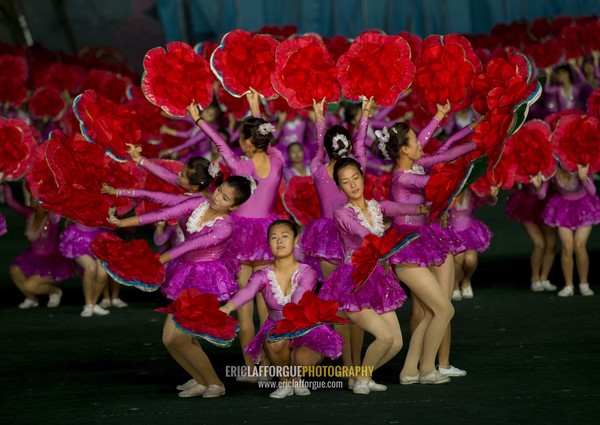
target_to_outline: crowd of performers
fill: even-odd
[[[455,312],[451,301],[474,298],[471,280],[476,269],[478,254],[487,250],[493,233],[474,215],[479,206],[496,204],[499,188],[494,187],[483,197],[468,189],[457,199],[444,223],[429,223],[424,191],[432,166],[462,157],[476,149],[469,137],[480,121],[471,109],[450,115],[450,104],[436,104],[436,114],[421,128],[411,128],[404,118],[390,119],[391,108],[378,108],[374,99],[363,96],[359,105],[349,103],[330,113],[322,100],[314,99],[311,113],[287,119],[285,115],[267,117],[261,110],[261,98],[254,89],[247,96],[251,117],[223,124],[223,113],[216,101],[203,110],[192,104],[188,107],[187,131],[164,126],[161,133],[181,138],[182,144],[161,150],[158,156],[178,159],[185,164],[179,173],[172,172],[135,145],[129,145],[129,154],[138,167],[183,191],[180,195],[105,184],[101,192],[116,197],[150,201],[163,206],[159,210],[121,217],[112,211],[106,221],[118,228],[154,225],[154,241],[161,251],[160,262],[166,266],[166,277],[160,291],[173,302],[188,288],[216,296],[225,314],[236,312],[242,353],[249,371],[256,363],[280,366],[315,365],[327,358],[340,358],[345,366],[363,366],[375,371],[398,354],[404,344],[396,312],[410,296],[412,310],[408,348],[399,379],[400,384],[443,384],[468,372],[451,365],[451,320]],[[533,243],[530,288],[535,292],[558,290],[548,279],[559,235],[564,284],[559,297],[574,296],[574,267],[576,263],[581,296],[594,295],[588,281],[589,262],[586,245],[593,226],[600,222],[600,203],[589,168],[581,163],[576,174],[560,167],[554,176],[530,175],[530,184],[518,185],[508,200],[506,216],[522,224]],[[17,185],[3,184],[4,201],[26,220],[25,233],[30,247],[11,262],[10,276],[25,298],[19,308],[39,307],[39,296],[48,295],[47,307],[59,307],[62,293],[58,283],[70,278],[77,269],[83,275],[84,317],[108,315],[109,307],[127,307],[89,247],[96,236],[113,230],[86,227],[76,223],[63,227],[60,216],[45,211],[33,199],[20,204],[12,192]],[[162,339],[171,356],[190,374],[190,381],[177,387],[180,397],[220,397],[226,388],[197,339],[182,331],[168,316]],[[579,67],[575,60],[548,72],[547,86],[531,114],[540,118],[565,109],[584,108],[586,94],[599,87],[598,55]],[[283,306],[300,301],[311,290],[323,300],[338,302],[339,315],[348,319],[350,324],[321,325],[296,338],[267,343],[267,333],[282,317]],[[420,236],[374,269],[358,291],[354,288],[352,255],[368,235],[382,236],[393,229]],[[277,212],[283,185],[311,176],[317,198],[308,197]],[[386,386],[375,382],[370,374],[348,378],[347,386],[357,395],[386,390]],[[269,395],[274,398],[311,394],[295,377],[279,376],[283,384]],[[299,227],[294,212],[319,204],[319,216]],[[380,186],[367,188],[370,178],[390,186],[385,194],[372,195]],[[254,382],[265,377],[250,374],[237,381]],[[363,350],[364,331],[372,335],[373,341]],[[255,307],[261,324],[257,332],[253,319]],[[2,219],[0,232],[6,232],[6,223]]]

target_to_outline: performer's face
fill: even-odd
[[[302,163],[304,158],[304,153],[301,145],[297,143],[295,143],[289,147],[288,152],[289,157],[291,162],[295,164],[298,163]]]
[[[409,130],[408,135],[408,141],[406,145],[401,148],[401,152],[403,152],[407,157],[413,161],[419,160],[423,155],[423,151],[421,146],[413,130]]]
[[[364,180],[363,176],[355,166],[351,165],[338,170],[338,175],[339,187],[345,194],[349,200],[358,199],[363,198],[364,188]]]
[[[273,226],[269,234],[269,240],[270,248],[275,258],[284,258],[293,255],[294,248],[296,241],[296,239],[292,230],[288,225],[280,224],[279,225]]]
[[[223,212],[235,209],[234,205],[236,198],[237,194],[235,189],[225,182],[216,189],[210,202],[210,207],[214,210]]]

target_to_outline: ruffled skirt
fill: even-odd
[[[304,254],[311,257],[315,257],[336,264],[340,263],[343,258],[343,254],[341,242],[333,219],[325,218],[320,218],[315,220],[311,220],[305,227],[299,239],[298,243],[299,247]]]
[[[280,217],[272,213],[268,218],[250,218],[233,216],[234,224],[234,231],[228,246],[228,252],[227,254],[240,261],[247,261],[251,262],[258,261],[271,261],[274,259],[268,241],[268,226]]]
[[[493,235],[489,228],[484,223],[474,218],[471,224],[468,228],[461,230],[454,229],[456,234],[464,243],[466,250],[474,250],[480,253],[486,251],[489,247],[491,239]]]
[[[343,346],[343,342],[340,336],[328,325],[320,325],[309,332],[305,335],[294,338],[290,340],[290,348],[295,349],[302,347],[306,347],[330,359],[336,359],[341,356],[341,351]],[[268,317],[253,340],[245,347],[244,352],[252,357],[254,363],[257,364],[265,358],[264,343],[267,342],[267,335],[269,330],[276,324]]]
[[[591,226],[600,223],[600,198],[595,195],[586,194],[584,197],[574,200],[568,200],[559,194],[555,194],[548,202],[541,216],[544,223],[551,227],[565,227],[574,230],[582,227]]]
[[[11,263],[19,267],[27,277],[38,275],[51,278],[55,282],[59,282],[70,278],[75,270],[75,265],[72,260],[66,258],[57,251],[49,255],[42,255],[34,253],[32,249],[30,248],[16,257]]]
[[[392,269],[387,270],[380,264],[376,266],[373,272],[367,280],[356,292],[352,293],[355,282],[351,275],[355,267],[350,264],[342,263],[337,268],[323,284],[318,294],[321,299],[338,301],[340,311],[358,312],[365,308],[369,308],[380,314],[395,310],[403,305],[407,297],[404,291],[399,284]]]
[[[85,231],[75,225],[71,225],[63,231],[60,237],[59,249],[62,255],[68,258],[73,259],[86,255],[94,257],[89,248],[90,245],[97,235],[108,232],[108,230],[101,228]]]
[[[547,203],[547,199],[540,199],[535,195],[529,193],[523,190],[519,190],[510,196],[507,201],[505,215],[512,220],[524,224],[543,224],[541,216]]]

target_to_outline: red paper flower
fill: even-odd
[[[397,35],[405,39],[409,44],[411,51],[411,57],[415,58],[420,50],[423,39],[419,36],[410,32],[406,31],[400,31]]]
[[[270,25],[265,25],[258,30],[255,34],[267,34],[279,40],[283,40],[288,38],[292,36],[297,33],[297,27],[294,25],[286,25],[282,26]]]
[[[338,306],[338,301],[326,301],[319,298],[311,291],[306,291],[300,300],[297,304],[292,302],[288,303],[284,306],[282,311],[284,318],[273,326],[268,333],[268,339],[271,341],[276,341],[284,339],[290,339],[304,335],[321,324],[344,324],[349,323],[348,320],[337,316]]]
[[[337,80],[335,65],[322,41],[314,36],[304,36],[283,41],[276,49],[276,67],[271,76],[271,82],[276,91],[288,101],[289,105],[293,108],[299,109],[311,106],[313,99],[319,101],[324,98],[329,102],[338,102],[340,97],[340,89]]]
[[[583,47],[586,54],[590,55],[594,51],[600,51],[600,20],[596,20],[585,25],[585,32],[584,45]]]
[[[562,166],[569,171],[576,172],[579,165],[585,166],[589,164],[589,172],[600,172],[600,120],[590,116],[578,116],[573,114],[564,116],[559,120],[555,130],[551,137],[551,142],[553,151]]]
[[[430,178],[425,188],[425,197],[426,201],[431,203],[428,221],[433,222],[438,221],[450,208],[462,191],[484,174],[487,168],[487,157],[481,156],[476,158],[472,155],[468,155],[451,162],[438,164],[434,166],[431,172]]]
[[[140,187],[144,179],[145,174],[133,161],[121,162],[112,161],[108,156],[104,156],[105,162],[109,169],[110,170],[105,182],[116,188],[131,188]],[[125,215],[133,209],[135,203],[134,199],[122,197],[111,197],[112,204],[116,209],[117,214],[121,216]]]
[[[53,87],[60,91],[66,90],[69,94],[74,95],[78,93],[85,77],[85,70],[79,66],[57,62],[49,66],[45,75],[46,76],[45,85]]]
[[[0,103],[5,104],[18,108],[27,100],[27,89],[25,83],[17,78],[0,76]]]
[[[289,122],[299,116],[303,117],[307,117],[306,110],[301,110],[295,109],[290,106],[285,98],[281,96],[277,98],[272,100],[267,100],[265,109],[267,113],[272,117],[279,112],[286,112],[286,118]]]
[[[389,199],[389,188],[391,181],[391,173],[386,173],[382,175],[378,176],[368,173],[366,173],[365,178],[364,193],[365,199],[374,199],[379,201]]]
[[[557,112],[556,112],[546,116],[543,120],[550,125],[552,131],[554,131],[558,122],[563,116],[572,115],[581,116],[586,114],[582,110],[578,109],[569,109]]]
[[[80,125],[79,121],[76,117],[72,107],[67,107],[64,112],[59,122],[59,127],[65,134],[78,133],[80,132]]]
[[[560,17],[555,17],[552,21],[551,31],[554,36],[559,36],[564,28],[573,24],[574,22],[573,17],[569,16],[558,16]]]
[[[443,104],[450,102],[452,111],[462,111],[470,105],[472,88],[470,83],[476,73],[481,71],[481,64],[471,45],[466,38],[457,34],[452,34],[445,36],[429,36],[423,42],[418,54],[415,59],[416,70],[413,84],[413,88],[421,104],[430,114],[434,114],[436,109],[436,103]]]
[[[360,96],[374,97],[378,105],[383,106],[394,105],[401,93],[408,89],[412,83],[415,72],[415,66],[411,60],[411,53],[409,44],[405,39],[399,36],[386,36],[370,32],[362,34],[354,40],[348,51],[340,57],[337,63],[338,75],[338,80],[342,88],[342,94],[349,100],[358,101]]]
[[[562,30],[559,38],[558,39],[559,43],[565,52],[565,59],[579,58],[579,57],[583,56],[583,46],[585,43],[586,34],[584,28],[578,25],[573,25],[569,26],[565,26]]]
[[[145,173],[141,186],[141,189],[157,192],[162,192],[176,194],[183,194],[185,191],[179,187],[168,183],[149,173]],[[136,204],[135,210],[137,215],[158,210],[164,207],[146,200],[142,200]],[[151,162],[166,168],[175,173],[179,173],[183,168],[183,164],[181,162],[173,160],[163,160],[155,159]]]
[[[332,59],[337,62],[340,56],[347,52],[352,42],[347,38],[343,36],[338,35],[331,38],[324,38],[324,42],[329,52]]]
[[[92,69],[86,76],[81,86],[81,91],[90,90],[94,90],[100,95],[116,103],[122,103],[127,101],[127,89],[132,83],[128,77],[116,74],[112,72],[104,70]]]
[[[291,218],[283,203],[283,198],[286,188],[285,182],[281,179],[278,190],[278,194],[275,200],[274,207],[274,213],[278,216],[283,219],[289,219]]]
[[[177,299],[165,308],[159,308],[155,311],[173,315],[174,322],[181,331],[197,338],[202,338],[215,345],[223,347],[231,345],[239,328],[239,323],[233,318],[218,310],[221,305],[214,294],[203,294],[195,289],[191,288],[183,290],[179,295]]]
[[[193,102],[204,107],[208,106],[212,101],[214,76],[207,61],[193,50],[188,44],[181,42],[169,42],[165,48],[159,47],[149,50],[144,59],[144,73],[142,81],[142,90],[149,101],[165,110],[169,114],[177,116],[187,116],[186,108]]]
[[[232,95],[221,85],[217,92],[217,99],[220,105],[226,114],[233,114],[234,119],[240,120],[244,118],[249,112],[249,106],[245,98],[236,97]]]
[[[513,123],[514,117],[514,113],[504,110],[494,109],[485,114],[484,118],[476,127],[472,135],[472,140],[477,146],[480,151],[488,155],[488,162],[489,168],[494,168],[501,156],[504,149],[506,140],[509,135],[509,131]]]
[[[292,216],[296,222],[305,225],[312,220],[320,217],[320,210],[317,196],[313,181],[311,176],[294,176],[289,181],[283,197],[283,202],[286,209]]]
[[[199,43],[194,46],[194,50],[204,58],[208,62],[210,62],[211,57],[213,53],[219,46],[218,44],[211,41],[204,41]]]
[[[564,50],[555,38],[549,38],[548,40],[528,46],[528,53],[533,59],[537,67],[541,69],[557,64],[564,58]]]
[[[555,158],[553,157],[550,142],[551,130],[549,125],[543,121],[539,120],[533,120],[528,122],[516,133],[508,138],[506,148],[510,153],[510,157],[516,161],[515,180],[525,184],[530,182],[530,176],[534,176],[541,172],[544,177],[551,177],[556,170],[557,164]]]
[[[104,148],[110,156],[119,161],[125,161],[129,159],[127,144],[134,144],[140,139],[141,131],[135,110],[125,105],[116,104],[110,100],[99,95],[94,90],[87,90],[74,100],[73,107],[77,117],[81,124],[81,132],[88,141],[98,144]]]
[[[45,120],[56,121],[60,119],[66,108],[66,103],[61,94],[60,91],[53,87],[41,87],[32,94],[29,100],[29,109],[33,118],[41,119]]]
[[[145,239],[137,239],[127,242],[112,233],[106,232],[98,235],[90,245],[90,250],[100,261],[111,277],[123,285],[136,287],[147,292],[157,290],[164,281],[166,273],[164,267],[159,260],[160,254],[152,251]]]
[[[8,181],[17,180],[23,177],[31,164],[33,152],[37,145],[32,128],[26,123],[18,118],[8,119],[0,117],[0,178]]]
[[[550,20],[546,17],[542,17],[533,20],[529,23],[527,31],[529,35],[533,40],[540,41],[544,39],[551,34],[551,30],[552,28]]]
[[[5,77],[13,78],[22,82],[26,82],[28,75],[28,69],[27,62],[24,57],[10,54],[4,54],[0,56],[0,76]]]
[[[600,89],[595,89],[590,95],[587,101],[586,108],[587,106],[587,114],[600,120]]]
[[[26,174],[25,177],[28,189],[34,199],[39,200],[43,193],[47,193],[54,190],[57,190],[58,187],[56,183],[52,172],[49,167],[45,157],[46,153],[47,143],[43,143],[43,144],[36,146],[31,156],[31,165]],[[54,186],[49,189],[46,187],[49,185]]]
[[[271,83],[271,74],[275,69],[275,53],[278,43],[275,39],[267,35],[258,34],[253,36],[251,33],[237,29],[225,34],[222,38],[220,46],[213,52],[210,62],[211,68],[226,90],[234,96],[239,97],[249,92],[251,86],[266,98],[275,98],[277,94]]]

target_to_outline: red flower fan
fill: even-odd
[[[558,36],[560,35],[564,27],[573,25],[574,21],[573,17],[569,16],[558,16],[553,19],[552,22],[551,30],[553,35]]]
[[[282,311],[284,318],[273,326],[268,333],[268,341],[277,341],[285,339],[291,339],[305,335],[315,328],[323,324],[348,324],[348,320],[337,316],[338,306],[338,301],[326,301],[319,298],[311,291],[306,291],[300,300],[297,304],[292,302],[288,303],[284,306]]]
[[[47,163],[45,157],[46,153],[47,143],[43,143],[35,147],[31,157],[31,165],[26,174],[25,177],[28,189],[34,199],[39,200],[42,193],[46,193],[52,190],[56,190],[57,186],[54,180],[54,176]],[[48,184],[49,185],[53,186],[54,188],[47,189]]]
[[[285,181],[281,180],[279,185],[277,198],[275,198],[274,209],[274,213],[278,216],[283,219],[290,219],[290,216],[283,203],[283,198],[286,188]]]
[[[281,96],[277,98],[272,100],[267,100],[265,109],[267,113],[272,117],[279,112],[286,112],[286,119],[289,121],[294,120],[297,116],[307,117],[305,110],[301,110],[295,109],[290,106],[285,98]]]
[[[17,78],[11,77],[0,76],[0,104],[6,104],[18,108],[27,100],[27,89],[25,83]]]
[[[489,168],[494,168],[501,156],[504,149],[506,140],[509,135],[509,131],[513,123],[514,115],[512,112],[504,111],[495,109],[487,112],[482,120],[475,129],[472,135],[472,140],[477,146],[480,151],[488,155],[488,162]]]
[[[347,38],[341,35],[337,35],[332,38],[324,38],[324,42],[329,52],[332,59],[337,62],[340,56],[347,52],[352,42]]]
[[[533,120],[528,122],[516,133],[508,138],[506,150],[510,151],[510,155],[516,162],[515,178],[519,183],[530,183],[530,176],[534,176],[539,173],[548,178],[552,176],[556,170],[557,164],[555,158],[553,157],[550,142],[551,130],[549,125],[543,121],[539,120]]]
[[[417,55],[420,50],[423,39],[419,36],[413,33],[406,31],[400,31],[397,35],[405,39],[408,43],[410,47],[411,51],[411,56],[414,57]]]
[[[255,34],[266,34],[271,36],[279,40],[283,40],[289,38],[298,32],[296,25],[285,25],[281,26],[271,25],[263,25]]]
[[[545,17],[541,17],[543,18],[538,18],[531,21],[528,26],[527,32],[530,37],[534,40],[540,41],[544,39],[551,34],[551,23],[549,19]]]
[[[449,101],[451,105],[451,110],[455,112],[465,110],[471,103],[471,81],[476,73],[481,72],[481,63],[468,40],[462,36],[455,33],[445,36],[432,35],[423,40],[418,54],[415,59],[416,70],[413,83],[413,88],[421,105],[431,114],[435,113],[436,103],[445,104]]]
[[[585,30],[584,49],[585,53],[591,55],[592,51],[600,51],[600,20],[596,20],[585,25]]]
[[[185,191],[181,188],[168,183],[149,173],[145,173],[141,187],[142,189],[150,191],[177,194],[183,194]],[[183,168],[184,164],[176,160],[154,159],[151,161],[175,173],[179,173]],[[155,211],[164,207],[147,200],[142,200],[135,205],[136,214],[140,214]]]
[[[563,58],[564,54],[564,50],[555,38],[550,38],[543,42],[531,45],[528,49],[528,53],[533,59],[537,67],[541,69],[558,64]]]
[[[379,106],[389,106],[394,105],[401,94],[411,86],[415,72],[415,66],[411,60],[411,52],[408,42],[400,36],[386,36],[370,32],[362,34],[354,40],[348,51],[340,57],[337,63],[338,75],[338,80],[342,88],[342,94],[349,100],[358,101],[361,95],[374,98]]]
[[[161,127],[166,124],[167,120],[162,114],[162,110],[148,101],[144,96],[141,90],[136,87],[135,91],[131,85],[128,94],[129,101],[128,105],[131,110],[135,111],[137,122],[141,131],[140,141],[155,145],[158,144],[162,136],[160,132]],[[144,152],[147,156],[148,145],[144,146]],[[136,94],[132,95],[133,90]]]
[[[302,225],[306,225],[310,220],[319,218],[320,214],[319,203],[313,181],[311,176],[294,176],[289,180],[288,185],[283,196],[283,201],[285,208],[292,216],[296,222]]]
[[[392,229],[382,237],[372,234],[367,235],[363,240],[360,247],[353,252],[351,262],[355,267],[352,273],[352,277],[355,283],[351,293],[354,293],[366,283],[378,264],[383,264],[387,267],[386,260],[393,255],[400,251],[420,236],[415,233],[403,233],[399,234],[396,229]]]
[[[178,296],[177,299],[168,306],[156,309],[155,311],[173,315],[173,321],[177,328],[181,331],[196,338],[204,339],[211,343],[220,347],[226,347],[231,345],[239,328],[239,323],[233,318],[218,310],[221,305],[214,294],[204,294],[193,288],[183,290]]]
[[[271,76],[271,81],[276,91],[285,98],[292,108],[300,109],[311,106],[313,99],[319,101],[324,98],[328,102],[338,102],[340,97],[340,89],[337,81],[335,65],[322,41],[316,37],[308,35],[283,41],[276,49],[276,67]]]
[[[587,114],[600,120],[600,89],[595,89],[590,95],[587,101],[586,108],[587,106]]]
[[[563,167],[571,172],[577,172],[579,165],[585,166],[589,164],[589,171],[593,173],[600,171],[600,121],[596,118],[589,116],[566,115],[559,120],[555,130],[551,137],[551,142],[553,151]]]
[[[87,90],[74,100],[73,108],[77,117],[81,124],[81,132],[86,139],[103,147],[112,158],[118,161],[125,161],[129,159],[127,143],[134,144],[140,139],[141,133],[135,110],[125,105],[117,104],[108,99],[101,96],[93,90]]]
[[[430,211],[428,218],[428,222],[434,222],[439,220],[451,207],[457,198],[470,184],[474,182],[486,172],[487,168],[487,159],[485,155],[475,158],[471,155],[467,155],[449,163],[441,163],[434,166],[432,170],[430,178],[425,188],[425,198],[427,202],[431,202]]]
[[[32,117],[35,118],[45,120],[56,121],[60,119],[66,108],[66,103],[59,90],[53,87],[41,87],[32,94],[29,100],[29,109]]]
[[[578,109],[569,109],[557,112],[556,112],[546,116],[544,119],[545,122],[549,124],[553,132],[555,130],[559,120],[564,116],[570,115],[574,115],[581,116],[586,114],[582,110]]]
[[[32,154],[37,145],[32,128],[23,121],[17,118],[7,119],[0,116],[0,179],[10,181],[19,179],[23,177],[32,161]]]
[[[114,280],[122,285],[135,287],[145,292],[151,292],[157,290],[165,280],[166,272],[164,267],[159,260],[160,254],[152,251],[145,239],[137,239],[126,242],[110,232],[98,234],[90,246],[90,250],[100,261],[103,267]]]
[[[180,116],[187,116],[186,108],[193,102],[204,107],[208,106],[212,101],[214,76],[207,61],[193,50],[188,44],[181,42],[169,42],[165,48],[159,47],[149,50],[144,59],[144,73],[142,81],[142,89],[148,100],[161,108],[171,115]]]
[[[250,112],[248,103],[247,103],[246,99],[233,96],[221,85],[217,92],[217,99],[220,105],[224,110],[225,114],[232,114],[235,119],[240,120],[244,118]]]
[[[60,91],[66,90],[69,94],[74,95],[78,93],[85,77],[85,73],[84,69],[76,65],[71,65],[59,62],[56,62],[48,67],[46,74],[46,85],[53,87]]]
[[[382,175],[377,176],[366,172],[365,176],[364,193],[365,199],[374,199],[378,201],[389,199],[389,188],[391,181],[392,173],[386,173]]]
[[[576,58],[583,56],[583,46],[585,42],[586,34],[584,28],[578,25],[571,25],[563,28],[558,39],[559,43],[565,51],[565,60]]]
[[[86,76],[81,86],[81,91],[90,90],[94,90],[100,95],[116,103],[122,103],[127,101],[127,89],[132,83],[131,79],[125,76],[104,70],[92,69]]]
[[[240,97],[249,92],[251,86],[266,98],[276,98],[277,93],[271,84],[271,74],[275,69],[275,52],[278,42],[270,36],[261,34],[254,35],[241,29],[236,29],[223,35],[220,46],[212,53],[210,61],[211,69],[221,82],[224,88],[233,96]]]
[[[214,51],[218,48],[218,44],[211,41],[205,41],[197,43],[194,47],[194,51],[199,54],[209,62],[212,55]]]
[[[0,76],[13,78],[24,83],[27,79],[28,75],[28,69],[27,62],[24,57],[10,54],[4,54],[0,56]]]
[[[133,161],[121,162],[112,161],[108,156],[105,156],[105,162],[110,170],[105,182],[116,188],[132,188],[140,186],[144,178],[144,173]],[[111,197],[112,204],[116,209],[117,215],[125,215],[133,209],[135,203],[134,199],[122,197]]]

